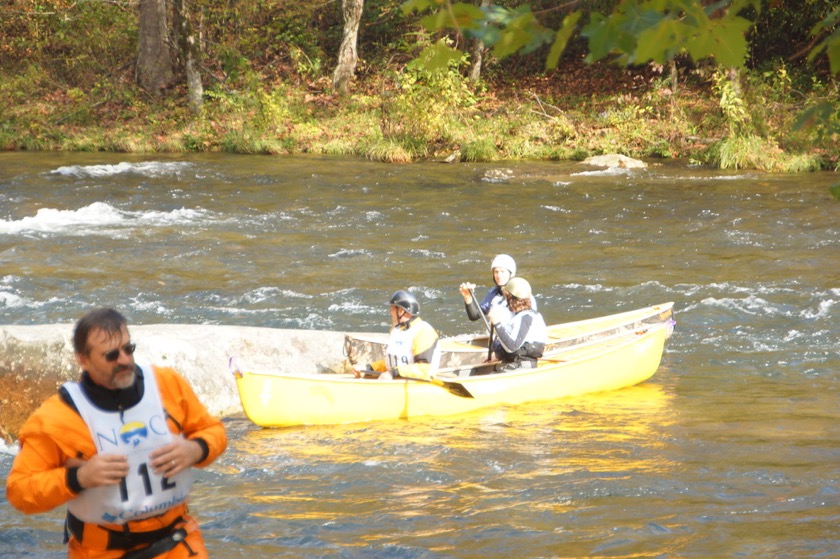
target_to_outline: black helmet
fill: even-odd
[[[389,306],[393,305],[401,308],[413,316],[419,316],[420,313],[419,304],[415,296],[408,292],[400,289],[393,294],[389,302]]]

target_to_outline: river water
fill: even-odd
[[[272,557],[332,558],[817,557],[840,557],[840,319],[840,204],[826,190],[840,179],[836,174],[776,175],[708,170],[674,162],[639,170],[598,170],[572,162],[386,165],[347,158],[233,156],[0,153],[0,324],[70,323],[93,305],[116,305],[134,323],[222,324],[348,331],[386,330],[386,301],[395,289],[410,288],[419,298],[423,315],[446,335],[480,331],[481,324],[467,322],[457,287],[465,279],[490,287],[489,260],[499,251],[511,254],[534,287],[545,320],[554,324],[674,300],[677,324],[656,375],[643,385],[613,393],[451,417],[365,425],[262,430],[239,415],[226,418],[231,446],[216,464],[198,474],[192,506],[215,559]],[[62,511],[26,517],[13,510],[3,497],[0,501],[0,557],[62,558]],[[16,449],[0,445],[0,480],[4,481]]]

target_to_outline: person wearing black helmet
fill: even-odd
[[[488,318],[492,324],[496,335],[493,351],[501,363],[495,367],[497,371],[508,371],[523,368],[533,368],[537,366],[537,359],[542,357],[545,345],[548,340],[548,330],[542,315],[531,307],[532,291],[528,281],[518,277],[511,280],[501,289],[508,301],[509,312],[501,307],[493,307],[488,314]]]
[[[422,379],[429,379],[433,377],[439,360],[438,340],[440,335],[429,323],[420,318],[419,303],[414,295],[404,290],[399,290],[393,294],[388,303],[392,322],[385,359],[370,364],[374,371],[381,372],[380,379],[388,379],[399,377]]]

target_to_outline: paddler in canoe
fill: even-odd
[[[536,368],[539,358],[543,356],[548,337],[548,330],[542,315],[531,307],[532,290],[528,281],[523,278],[515,277],[509,280],[502,289],[502,293],[506,297],[509,311],[499,306],[491,307],[488,318],[497,337],[490,348],[500,361],[494,369],[498,372],[509,371],[521,368]]]
[[[491,271],[495,285],[488,292],[479,304],[476,300],[474,291],[475,284],[467,282],[460,284],[459,290],[464,299],[467,316],[472,321],[482,319],[487,329],[489,336],[486,362],[493,361],[494,345],[498,346],[498,342],[494,342],[494,327],[487,318],[492,309],[496,309],[495,313],[498,321],[505,322],[512,318],[513,314],[508,306],[509,299],[503,291],[503,287],[516,276],[516,264],[513,258],[506,254],[498,254],[491,263]],[[537,312],[537,303],[534,297],[530,294],[530,307],[533,311]]]
[[[517,267],[513,258],[506,254],[499,254],[491,261],[491,271],[494,283],[494,287],[487,292],[481,302],[476,301],[474,292],[476,285],[469,282],[464,282],[459,286],[459,290],[464,299],[466,311],[469,319],[473,321],[485,319],[491,308],[499,306],[506,309],[508,305],[507,299],[501,289],[516,275]],[[531,308],[536,311],[538,306],[532,295],[531,300]]]
[[[370,363],[368,370],[354,370],[356,377],[378,375],[380,379],[387,380],[400,377],[427,380],[432,379],[438,367],[440,352],[438,345],[439,334],[431,325],[420,317],[420,308],[416,297],[408,291],[400,290],[393,294],[388,303],[392,324],[384,359]]]

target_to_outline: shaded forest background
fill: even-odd
[[[545,71],[546,47],[499,60],[484,52],[480,80],[470,80],[470,44],[455,33],[449,39],[465,53],[444,72],[432,72],[414,61],[423,48],[438,39],[418,26],[419,15],[403,13],[401,0],[366,0],[358,40],[359,61],[347,96],[334,92],[331,79],[342,38],[343,21],[341,1],[292,2],[281,0],[196,0],[188,2],[199,53],[197,63],[204,92],[199,110],[190,105],[183,68],[162,91],[149,92],[137,85],[139,3],[57,0],[2,0],[0,8],[0,149],[140,152],[225,151],[241,153],[333,153],[393,162],[430,158],[454,160],[578,159],[607,152],[645,158],[680,158],[724,168],[750,168],[778,171],[836,170],[840,161],[838,85],[824,57],[806,62],[813,26],[837,6],[834,0],[769,1],[754,17],[746,68],[735,74],[708,61],[697,64],[678,56],[672,66],[649,64],[627,68],[605,62],[585,64],[586,39],[572,39],[556,70]],[[536,0],[528,4],[546,26],[557,29],[566,13],[556,1]],[[569,3],[588,10],[608,12],[618,3],[614,0]],[[802,113],[816,106],[822,109],[802,126]]]

